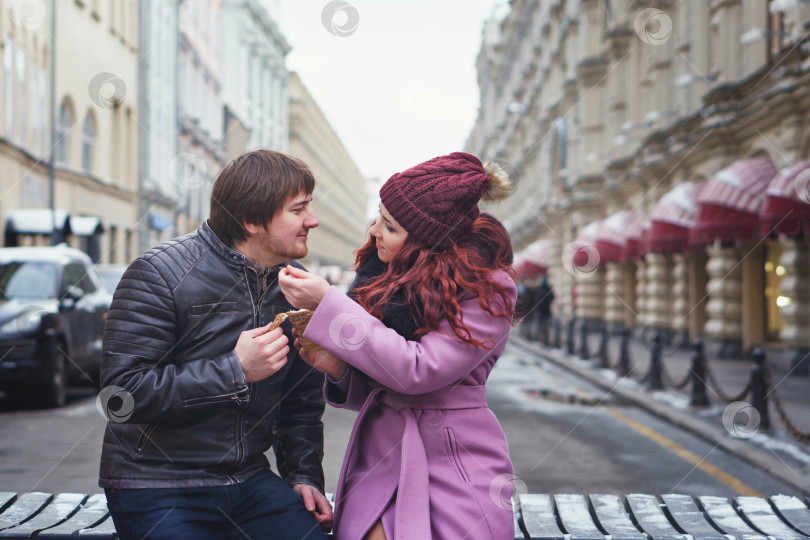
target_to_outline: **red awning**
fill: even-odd
[[[623,260],[622,253],[622,249],[626,241],[626,236],[629,226],[637,217],[635,213],[631,211],[618,211],[602,221],[596,233],[594,243],[602,262],[617,262]]]
[[[768,185],[776,174],[777,170],[769,158],[761,157],[737,161],[728,167],[713,175],[698,198],[698,218],[690,233],[689,239],[692,244],[698,245],[711,243],[716,239],[726,242],[736,239],[745,240],[755,238],[760,228],[759,215]]]
[[[636,216],[634,220],[630,222],[627,228],[625,236],[625,240],[622,246],[621,253],[621,261],[636,260],[643,254],[640,249],[640,242],[645,230],[649,228],[650,224],[650,220],[648,215]]]
[[[531,244],[515,256],[514,265],[518,273],[520,278],[531,278],[546,275],[550,263],[552,244],[550,240],[544,239],[540,239]]]
[[[581,229],[574,242],[567,245],[563,251],[563,263],[564,267],[575,274],[580,273],[590,274],[598,267],[601,260],[600,255],[595,246],[596,238],[601,222],[597,220],[593,222]]]
[[[781,170],[772,180],[766,191],[766,196],[759,214],[762,235],[767,235],[772,233],[796,236],[803,230],[810,231],[810,160],[800,162],[792,167]]]
[[[639,248],[642,253],[669,253],[685,251],[688,247],[690,230],[697,218],[697,198],[705,186],[706,182],[684,182],[679,184],[662,196],[649,215],[649,227],[643,232]]]

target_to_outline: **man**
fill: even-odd
[[[296,158],[268,150],[255,150],[236,158],[222,170],[212,190],[210,218],[195,232],[153,248],[130,265],[116,291],[104,333],[101,403],[109,420],[102,450],[99,485],[105,489],[109,508],[120,538],[170,538],[219,539],[236,537],[292,539],[322,539],[331,526],[332,510],[323,493],[323,376],[303,362],[291,345],[291,327],[268,331],[275,314],[292,309],[281,293],[276,280],[278,269],[307,254],[307,233],[319,224],[310,207],[315,181],[308,167]],[[264,453],[273,445],[279,476],[272,472]]]

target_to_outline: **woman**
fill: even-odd
[[[484,384],[506,344],[514,313],[516,289],[513,279],[511,240],[496,218],[479,212],[477,203],[503,199],[511,190],[507,175],[498,167],[463,152],[432,159],[390,178],[380,191],[380,215],[370,229],[370,241],[357,252],[357,277],[347,297],[318,277],[290,266],[279,274],[281,289],[293,306],[315,310],[303,336],[323,347],[323,351],[302,354],[303,359],[328,375],[324,393],[332,406],[359,410],[336,490],[335,532],[339,540],[393,538],[413,540],[464,538],[513,539],[514,527],[510,500],[514,476],[504,433],[486,404]]]

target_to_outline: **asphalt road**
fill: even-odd
[[[801,495],[791,488],[721,450],[634,407],[617,401],[600,390],[528,355],[525,350],[510,345],[493,372],[488,385],[488,399],[507,436],[515,468],[517,491],[536,493],[681,493],[691,495]],[[97,484],[98,463],[105,421],[96,408],[95,396],[90,389],[71,390],[68,406],[59,410],[22,410],[17,403],[0,398],[0,491],[99,492]],[[355,413],[329,408],[325,416],[326,434],[325,470],[328,490],[333,492]]]

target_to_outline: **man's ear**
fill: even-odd
[[[243,221],[243,225],[244,227],[251,236],[256,235],[259,231],[261,227],[260,226],[255,224],[251,224],[246,221]]]

